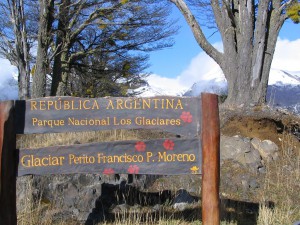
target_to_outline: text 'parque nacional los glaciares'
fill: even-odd
[[[39,99],[35,99],[27,101],[16,101],[16,108],[24,114],[17,114],[17,133],[49,133],[75,131],[100,130],[121,129],[132,129],[139,128],[164,130],[187,136],[196,136],[199,132],[200,110],[198,106],[201,98],[191,98],[169,97],[165,96],[163,97],[141,98],[100,98],[90,99],[67,97],[55,97]]]

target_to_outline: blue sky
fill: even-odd
[[[179,91],[183,92],[190,88],[195,82],[203,81],[206,83],[213,79],[220,79],[220,70],[216,63],[203,52],[196,42],[190,29],[178,9],[174,7],[174,17],[179,19],[179,24],[181,28],[175,37],[175,45],[170,48],[155,52],[150,54],[150,64],[152,65],[147,71],[152,73],[147,79],[150,86],[154,86],[160,89],[168,89],[175,94]],[[272,68],[291,72],[295,74],[300,74],[300,24],[295,24],[291,21],[287,19],[280,33],[272,65]],[[17,99],[17,90],[16,85],[12,86],[13,80],[11,75],[16,75],[17,71],[15,67],[11,66],[8,60],[0,59],[0,99]],[[210,38],[211,43],[215,44],[217,48],[221,48],[220,36],[216,34]],[[213,33],[209,29],[206,34],[209,36]]]
[[[174,37],[175,41],[175,45],[173,47],[159,51],[151,53],[150,56],[150,63],[151,65],[148,71],[155,74],[159,75],[163,77],[174,78],[178,76],[189,66],[191,62],[202,50],[197,43],[191,31],[183,17],[180,13],[178,9],[174,7],[173,12],[173,16],[179,19],[178,23],[181,27],[178,34]],[[280,39],[287,39],[292,41],[296,40],[300,38],[300,24],[294,24],[291,20],[287,20],[281,30],[280,35]],[[219,33],[212,35],[209,39],[211,43],[215,43],[221,41]],[[206,36],[209,36],[214,32],[211,30],[205,29]]]

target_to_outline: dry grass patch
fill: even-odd
[[[273,162],[270,162],[266,164],[267,171],[263,189],[261,195],[261,199],[274,202],[274,208],[267,207],[262,203],[260,207],[258,222],[257,225],[290,225],[294,222],[300,219],[300,196],[299,192],[300,188],[300,149],[296,147],[296,139],[289,134],[284,133],[283,136],[281,149],[283,149],[278,160]]]

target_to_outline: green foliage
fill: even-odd
[[[122,4],[125,4],[130,1],[128,0],[120,0],[121,5]]]
[[[287,10],[287,14],[288,16],[293,22],[298,24],[300,21],[300,3],[298,2],[299,3],[295,3],[288,7]]]

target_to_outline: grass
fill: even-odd
[[[258,225],[290,225],[294,222],[300,219],[300,197],[299,193],[300,187],[300,149],[295,147],[295,139],[291,135],[286,133],[282,137],[281,143],[282,143],[279,160],[266,163],[266,170],[265,179],[259,194],[258,198],[261,199],[258,217],[256,223]],[[169,137],[169,134],[157,131],[153,132],[149,136],[149,131],[133,131],[116,131],[94,132],[75,133],[59,134],[40,135],[18,136],[17,146],[23,148],[32,147],[32,148],[49,146],[54,145],[64,145],[89,142],[123,140],[134,140],[154,138]],[[53,211],[51,203],[41,201],[41,193],[33,198],[32,191],[32,179],[27,176],[26,187],[26,194],[24,199],[19,199],[19,204],[24,205],[23,210],[18,212],[18,224],[23,225],[46,225],[55,224],[59,225],[80,224],[74,221],[67,221],[57,220],[54,224],[53,214],[48,212]],[[112,223],[107,222],[102,224],[108,225],[113,224],[127,225],[136,224],[152,224],[167,225],[202,224],[200,220],[196,219],[189,221],[175,217],[173,212],[167,213],[164,211],[168,208],[164,206],[164,210],[160,210],[157,219],[153,219],[150,215],[146,221],[139,211],[135,212],[123,212],[115,213],[115,221]],[[237,221],[221,221],[221,225],[238,225]],[[270,207],[264,204],[269,201],[274,202],[274,207]],[[222,209],[223,213],[227,213],[226,209]]]
[[[268,208],[262,203],[261,203],[259,212],[258,225],[289,225],[296,221],[300,220],[300,196],[299,192],[300,188],[300,149],[295,147],[295,139],[289,134],[285,133],[283,135],[281,148],[283,149],[280,156],[280,159],[274,162],[270,162],[266,165],[267,171],[263,189],[261,195],[262,202],[265,200],[270,199],[275,203],[273,208]]]

